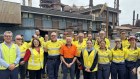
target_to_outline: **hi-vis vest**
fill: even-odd
[[[24,43],[20,46],[19,46],[21,54],[20,53],[21,58],[23,58],[27,49],[28,49],[26,44]]]
[[[84,41],[81,43],[78,42],[77,46],[78,52],[77,53],[77,57],[80,57],[82,50],[84,50],[85,49],[87,45],[85,41]]]
[[[14,63],[16,59],[17,53],[16,54],[17,46],[18,45],[12,44],[10,48],[9,47],[4,44],[6,43],[2,43],[1,46],[2,57],[4,61],[8,64],[14,64]],[[0,70],[4,70],[8,68],[5,67],[0,65]],[[17,64],[16,67],[18,66]]]
[[[93,51],[89,54],[91,55],[89,55],[87,50],[85,49],[83,53],[84,66],[87,68],[91,68],[92,65],[94,61],[95,57],[97,53],[96,50],[91,50]],[[96,66],[93,70],[92,72],[97,71],[97,64]]]
[[[39,70],[43,68],[44,55],[43,57],[44,54],[44,52],[43,48],[40,48],[40,53],[37,52],[36,49],[33,49],[31,48],[29,49],[31,53],[28,63],[28,69],[31,70]]]

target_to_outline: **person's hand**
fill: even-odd
[[[68,63],[64,64],[69,68],[69,64]]]
[[[133,74],[137,74],[137,72],[136,68],[133,68],[132,70]]]
[[[79,60],[76,61],[78,65],[81,64]]]
[[[87,72],[88,70],[86,67],[85,71]]]
[[[73,63],[70,63],[69,65],[69,69],[71,67]]]
[[[25,64],[25,61],[21,61],[20,64],[21,65]]]
[[[15,69],[15,64],[9,64],[11,65],[7,68],[12,71],[13,70]]]
[[[90,69],[88,68],[85,69],[86,72],[90,72]]]
[[[91,72],[90,69],[87,69],[87,72]]]

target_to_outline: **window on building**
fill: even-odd
[[[29,18],[33,18],[33,14],[29,14]]]
[[[28,18],[28,13],[22,13],[22,18]]]

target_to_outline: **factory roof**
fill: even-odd
[[[91,15],[84,15],[79,13],[75,13],[62,11],[52,9],[46,8],[40,8],[25,6],[21,6],[21,11],[24,12],[36,14],[46,15],[53,16],[62,17],[76,19],[88,20],[92,20],[93,19]],[[97,17],[96,16],[95,21],[103,21],[103,18],[99,17]]]

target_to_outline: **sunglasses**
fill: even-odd
[[[17,38],[16,40],[23,40],[21,38]]]
[[[5,37],[11,37],[13,36],[5,35]]]

